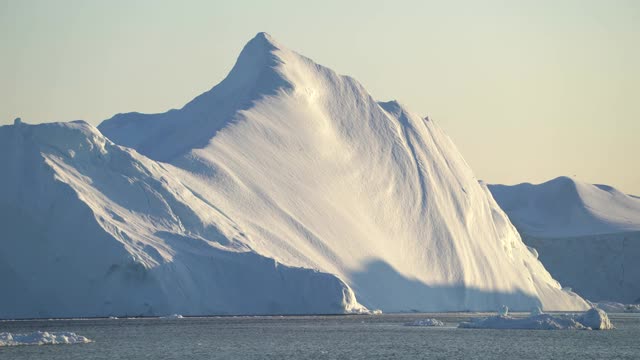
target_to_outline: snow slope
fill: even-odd
[[[115,145],[100,134],[97,129],[83,122],[34,125],[19,124],[0,127],[0,166],[4,171],[0,181],[0,281],[2,288],[0,299],[0,318],[63,317],[184,314],[189,315],[214,314],[337,313],[357,311],[361,309],[349,287],[335,276],[311,270],[285,266],[252,251],[242,242],[243,234],[234,223],[213,207],[197,197],[161,165],[140,155],[132,150]]]
[[[627,303],[640,302],[640,264],[637,260],[640,256],[640,199],[624,194],[610,186],[586,184],[567,177],[560,177],[539,185],[523,184],[513,186],[497,185],[488,186],[496,200],[518,229],[526,243],[537,250],[541,260],[554,277],[583,296],[593,301],[608,300]]]
[[[388,311],[489,310],[503,304],[523,310],[539,305],[549,310],[586,309],[586,303],[573,293],[563,291],[526,246],[485,187],[481,186],[451,141],[433,121],[415,115],[395,101],[377,103],[355,79],[342,76],[282,46],[266,33],[260,33],[246,45],[229,75],[224,81],[179,109],[160,114],[119,114],[99,125],[100,131],[113,141],[163,163],[163,167],[182,182],[193,194],[235,224],[244,234],[237,242],[264,256],[276,259],[280,263],[335,274],[352,288],[363,305]]]

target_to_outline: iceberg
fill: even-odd
[[[8,318],[205,315],[364,314],[373,308],[386,312],[487,311],[503,304],[518,312],[538,305],[548,311],[583,311],[590,307],[582,298],[562,288],[521,240],[515,228],[436,121],[412,112],[396,101],[377,102],[359,82],[318,64],[284,46],[263,32],[247,44],[225,80],[179,109],[159,114],[121,113],[95,127],[83,122],[31,125],[24,122],[0,127],[0,229],[0,281],[3,291],[14,296],[0,297],[0,318]],[[80,272],[74,281],[58,281]]]
[[[640,198],[628,195],[608,185],[591,184],[567,177],[560,177],[541,184],[495,185],[488,186],[498,204],[506,212],[525,242],[539,258],[554,278],[586,299],[599,302],[606,300],[626,304],[640,302],[640,264],[637,260],[640,255]]]
[[[603,301],[601,302],[593,303],[593,306],[602,310],[609,313],[640,313],[640,304],[625,304],[617,302],[607,301]]]
[[[475,329],[518,329],[541,330],[609,330],[614,328],[606,313],[599,309],[593,308],[582,314],[578,315],[569,314],[559,315],[544,314],[537,310],[527,317],[523,318],[517,318],[507,315],[498,315],[481,318],[474,318],[469,321],[460,323],[458,328]]]
[[[182,319],[183,317],[182,315],[178,314],[174,314],[170,315],[159,317],[161,319]]]
[[[0,347],[7,346],[32,345],[42,345],[65,344],[89,343],[93,341],[81,335],[78,335],[72,332],[50,332],[36,331],[36,332],[25,334],[13,334],[9,332],[0,332]]]

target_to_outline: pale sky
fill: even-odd
[[[224,78],[231,68],[244,44],[260,31],[266,31],[284,45],[340,73],[354,76],[379,100],[397,99],[419,114],[432,117],[447,131],[479,178],[491,183],[541,182],[565,174],[586,182],[609,184],[625,192],[640,196],[640,1],[629,0],[433,1],[182,1],[0,0],[0,124],[10,124],[17,115],[29,123],[83,119],[96,125],[120,111],[160,112],[180,107]]]

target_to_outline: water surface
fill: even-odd
[[[116,319],[9,321],[0,322],[0,332],[23,333],[37,331],[72,331],[95,340],[89,344],[5,347],[0,348],[0,359],[66,359],[272,359],[456,359],[640,359],[640,314],[609,314],[617,329],[612,331],[477,330],[455,328],[459,322],[478,314],[392,314],[379,316],[246,317],[227,317],[167,319]],[[440,328],[412,327],[402,326],[406,322],[428,317],[444,321],[447,326]]]

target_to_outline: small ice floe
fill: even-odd
[[[404,324],[405,326],[426,327],[439,327],[444,326],[443,322],[436,319],[430,318],[426,318],[428,319],[420,319],[410,322],[408,322]]]
[[[522,329],[545,330],[605,330],[614,329],[606,313],[599,309],[593,308],[582,314],[551,315],[543,313],[538,307],[532,311],[531,316],[524,318],[515,318],[508,315],[499,315],[482,318],[474,318],[469,321],[460,323],[458,328],[485,329]]]
[[[93,341],[83,336],[78,335],[72,332],[46,332],[38,331],[27,334],[14,334],[7,332],[0,332],[0,347],[7,346],[32,345],[42,345],[65,344],[89,343]]]
[[[378,309],[375,309],[370,312],[371,315],[381,315],[383,314],[382,310]]]
[[[182,319],[183,317],[182,315],[178,314],[170,314],[172,315],[162,316],[161,315],[160,319]]]

